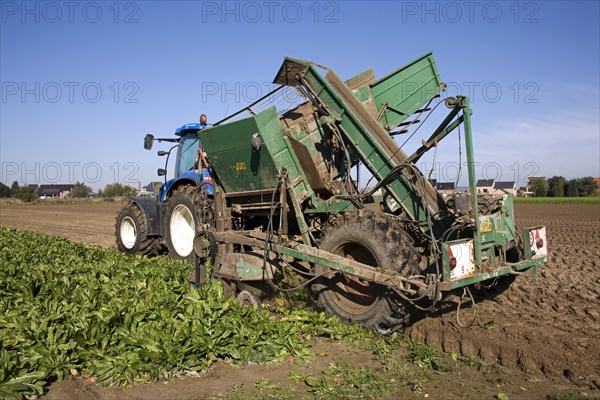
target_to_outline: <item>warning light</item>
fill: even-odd
[[[450,247],[448,247],[449,256],[449,260],[450,268],[452,269],[456,267],[457,265],[457,261],[455,257],[453,255],[452,248]]]
[[[540,249],[542,248],[544,244],[544,240],[540,237],[540,233],[539,230],[536,230],[535,237],[535,244],[538,249]]]
[[[548,252],[547,249],[548,244],[547,242],[546,227],[535,227],[529,229],[530,247],[532,257],[539,257],[546,256]]]
[[[200,119],[200,123],[202,127],[205,127],[207,123],[207,116],[205,114],[201,114]]]

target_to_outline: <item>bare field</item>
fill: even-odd
[[[465,329],[458,327],[454,311],[432,318],[422,319],[408,330],[409,335],[423,340],[446,352],[455,351],[460,354],[477,357],[489,364],[498,363],[505,366],[517,368],[533,379],[563,382],[567,381],[577,386],[596,390],[600,389],[600,205],[552,205],[522,204],[516,206],[517,224],[521,227],[545,225],[548,233],[549,263],[542,267],[538,278],[520,277],[505,291],[492,299],[476,298],[477,319],[472,327]],[[469,320],[471,309],[464,309],[461,314],[461,321]]]
[[[16,204],[0,204],[0,225],[49,234],[66,238],[76,241],[96,244],[111,248],[115,243],[114,224],[117,213],[123,204],[55,204],[32,205]]]
[[[487,386],[489,390],[505,391],[511,398],[545,398],[545,394],[563,391],[590,391],[597,396],[600,385],[600,205],[517,204],[516,209],[518,227],[544,225],[548,228],[549,263],[542,267],[538,277],[520,277],[506,290],[494,296],[483,294],[476,295],[476,320],[470,328],[460,328],[456,321],[456,296],[450,297],[437,312],[416,322],[405,333],[410,337],[419,339],[448,354],[472,357],[498,370],[497,381],[491,382],[489,377],[481,378],[468,371],[439,378],[431,377],[429,398],[477,398],[482,393],[478,387]],[[82,380],[72,379],[52,385],[48,398],[150,398],[206,398],[222,392],[238,381],[249,387],[259,378],[265,377],[285,383],[287,373],[295,365],[232,367],[219,363],[200,378],[185,378],[166,385],[160,384],[143,385],[124,392],[115,388],[103,389]],[[110,247],[114,245],[114,218],[121,204],[83,205],[12,205],[0,205],[0,225],[32,230]],[[358,350],[346,349],[335,356],[328,350],[331,346],[316,343],[316,348],[324,348],[313,366],[316,370],[324,368],[331,359],[344,359],[344,351],[355,356],[346,362],[360,364],[360,359],[370,355],[355,355]],[[461,310],[461,321],[469,321],[474,309],[468,306]],[[423,397],[409,392],[408,396]]]

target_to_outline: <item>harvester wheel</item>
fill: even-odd
[[[160,237],[148,237],[146,233],[147,229],[145,221],[140,209],[135,203],[129,203],[121,209],[117,215],[115,227],[116,243],[119,251],[130,254],[139,254],[151,256],[159,255],[161,248]]]
[[[176,189],[169,199],[165,211],[165,240],[167,245],[169,256],[174,259],[183,259],[193,263],[194,260],[194,252],[193,247],[194,239],[198,230],[199,223],[195,205],[194,197],[197,189],[189,184]]]
[[[242,290],[238,295],[236,299],[238,299],[237,300],[241,307],[251,306],[258,310],[261,308],[261,303],[260,298],[249,291],[247,290]]]
[[[419,274],[419,257],[410,238],[397,221],[383,215],[374,213],[368,210],[361,211],[345,215],[324,228],[324,238],[320,245],[320,249],[366,264],[379,268],[383,271],[399,273],[404,276]],[[411,306],[401,301],[396,293],[381,285],[359,279],[346,274],[336,274],[333,278],[321,278],[313,287],[318,295],[318,303],[328,314],[336,316],[344,322],[357,322],[368,328],[383,330],[407,324]],[[326,267],[317,266],[315,270],[319,273],[327,271]]]

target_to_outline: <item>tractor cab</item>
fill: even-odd
[[[198,135],[198,131],[202,129],[201,124],[186,124],[181,127],[176,129],[175,134],[180,137],[177,152],[174,180],[185,175],[194,170],[200,142]]]
[[[183,125],[175,130],[175,134],[178,138],[177,150],[174,175],[172,179],[166,180],[159,190],[159,201],[164,202],[170,193],[178,187],[182,185],[191,184],[196,186],[200,186],[204,185],[208,193],[212,196],[213,192],[212,179],[208,170],[206,167],[202,168],[202,176],[198,173],[197,164],[198,150],[201,144],[199,139],[198,132],[207,126],[204,120],[204,123],[191,123]]]

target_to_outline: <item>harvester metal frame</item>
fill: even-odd
[[[424,279],[413,279],[382,273],[371,266],[341,257],[295,241],[281,241],[277,236],[268,241],[266,236],[258,231],[233,231],[220,230],[218,226],[214,236],[219,244],[233,244],[258,247],[263,250],[324,266],[332,270],[353,275],[362,279],[387,286],[410,295],[415,295],[427,290]],[[462,124],[464,128],[469,181],[469,190],[473,193],[477,192],[470,116],[472,112],[467,97],[459,97],[457,104],[452,110],[449,115],[428,140],[424,141],[424,145],[406,160],[414,162],[435,144],[436,145],[445,137]],[[477,274],[458,280],[451,280],[448,247],[443,246],[443,265],[441,273],[429,282],[439,283],[439,291],[448,291],[509,274],[520,274],[526,271],[537,276],[539,265],[547,261],[547,256],[533,258],[530,252],[523,261],[508,264],[491,271]],[[241,259],[235,264],[223,264],[228,272],[224,276],[241,280],[250,280],[272,278],[274,271],[257,271],[254,266]],[[473,232],[474,253],[476,265],[482,262],[482,247],[491,240],[481,233],[481,224],[477,223]],[[223,196],[217,196],[214,203],[216,215],[222,215],[228,211]],[[475,211],[479,208],[476,196],[471,196],[471,205]],[[512,200],[503,212],[509,215],[513,214]],[[290,192],[286,195],[294,198],[294,193],[285,186],[280,191]],[[523,231],[523,235],[529,235],[530,228]],[[223,275],[223,270],[219,272]]]
[[[241,110],[196,132],[202,144],[198,151],[196,170],[208,172],[212,190],[178,187],[177,200],[156,203],[158,225],[145,230],[167,241],[168,216],[178,201],[195,203],[191,227],[196,233],[194,247],[196,267],[194,281],[198,284],[203,280],[206,257],[211,256],[213,276],[236,286],[242,283],[271,282],[279,269],[287,265],[306,278],[300,286],[340,276],[366,286],[371,282],[395,293],[401,300],[421,309],[432,309],[445,292],[508,275],[537,274],[539,265],[548,260],[544,226],[523,229],[524,245],[515,229],[512,195],[506,194],[500,200],[477,194],[470,102],[466,95],[441,99],[445,85],[440,79],[432,54],[428,53],[379,80],[369,70],[345,82],[330,69],[308,61],[286,57],[274,80],[277,88]],[[321,249],[326,230],[313,225],[347,215],[357,219],[379,217],[399,235],[398,243],[410,247],[410,258],[419,253],[418,272],[405,273],[396,268],[381,269],[357,259]],[[415,165],[424,154],[461,126],[464,131],[469,190],[445,199]],[[440,124],[412,155],[406,155],[393,139],[394,135],[405,133],[425,112],[435,110],[442,100],[450,111]],[[256,113],[254,107],[285,87],[294,87],[305,101],[280,116],[273,106]],[[373,187],[360,190],[351,177],[351,168],[365,166],[378,183]],[[389,315],[374,322],[400,326],[400,320]],[[144,216],[153,214],[144,209],[149,203],[132,199]],[[342,159],[336,162],[327,146],[332,146]],[[251,220],[250,229],[238,221]],[[237,120],[244,111],[251,116]],[[425,299],[431,300],[429,307],[422,306]],[[301,267],[291,266],[297,260]]]
[[[434,219],[430,216],[444,214],[447,204],[413,164],[422,156],[461,125],[464,131],[470,193],[477,194],[471,120],[472,111],[467,96],[448,98],[445,102],[450,112],[430,137],[411,156],[406,156],[384,129],[369,115],[346,85],[331,69],[303,60],[286,58],[274,81],[282,85],[247,107],[214,124],[216,128],[245,111],[256,117],[252,109],[254,105],[281,89],[285,85],[300,87],[304,97],[313,102],[328,126],[335,124],[348,143],[379,182],[376,188],[382,187],[394,199],[386,201],[392,212],[402,208],[405,216],[417,223],[423,234],[431,237],[434,244],[455,222],[454,216]],[[253,246],[372,281],[412,295],[425,288],[425,280],[441,291],[447,291],[508,274],[518,274],[528,270],[537,275],[537,266],[547,260],[546,254],[535,257],[531,254],[520,262],[499,264],[493,246],[515,239],[514,223],[502,224],[506,231],[495,230],[502,220],[495,218],[491,231],[481,232],[482,222],[491,222],[486,219],[479,220],[479,207],[477,195],[470,197],[470,213],[472,217],[471,226],[459,239],[472,238],[474,262],[478,269],[485,259],[491,259],[492,267],[458,279],[451,279],[449,247],[444,242],[441,249],[431,249],[434,255],[428,262],[432,265],[442,262],[431,279],[409,279],[379,272],[371,266],[337,256],[294,241],[284,241],[276,236],[260,239],[255,232],[226,232],[217,226],[215,237],[219,243]],[[374,191],[351,199],[339,195],[335,205],[313,204],[312,208],[302,210],[300,204],[308,197],[295,189],[300,181],[310,180],[299,169],[293,172],[285,170],[286,177],[277,190],[291,199],[304,244],[311,243],[308,226],[304,218],[304,212],[338,212],[355,209],[357,201],[371,196]],[[379,120],[387,110],[402,116],[394,122],[399,127],[407,117],[429,107],[431,100],[441,97],[428,86],[435,77],[434,86],[443,89],[444,85],[440,80],[432,56],[428,53],[396,71],[431,69],[433,78],[416,87],[406,98],[422,97],[409,104],[407,109],[400,110],[386,103],[378,115]],[[240,259],[236,264],[223,263],[224,269],[241,280],[261,278],[265,272],[257,271]],[[513,211],[512,198],[505,196],[501,214],[512,221]],[[215,197],[215,216],[227,212],[224,195]],[[375,83],[382,86],[388,80],[393,82],[381,91],[392,90],[397,84],[393,73]],[[204,143],[212,130],[208,129],[200,134]],[[290,138],[282,134],[286,146],[291,152]],[[327,70],[325,78],[318,72],[318,68]],[[523,230],[528,238],[530,229]]]

